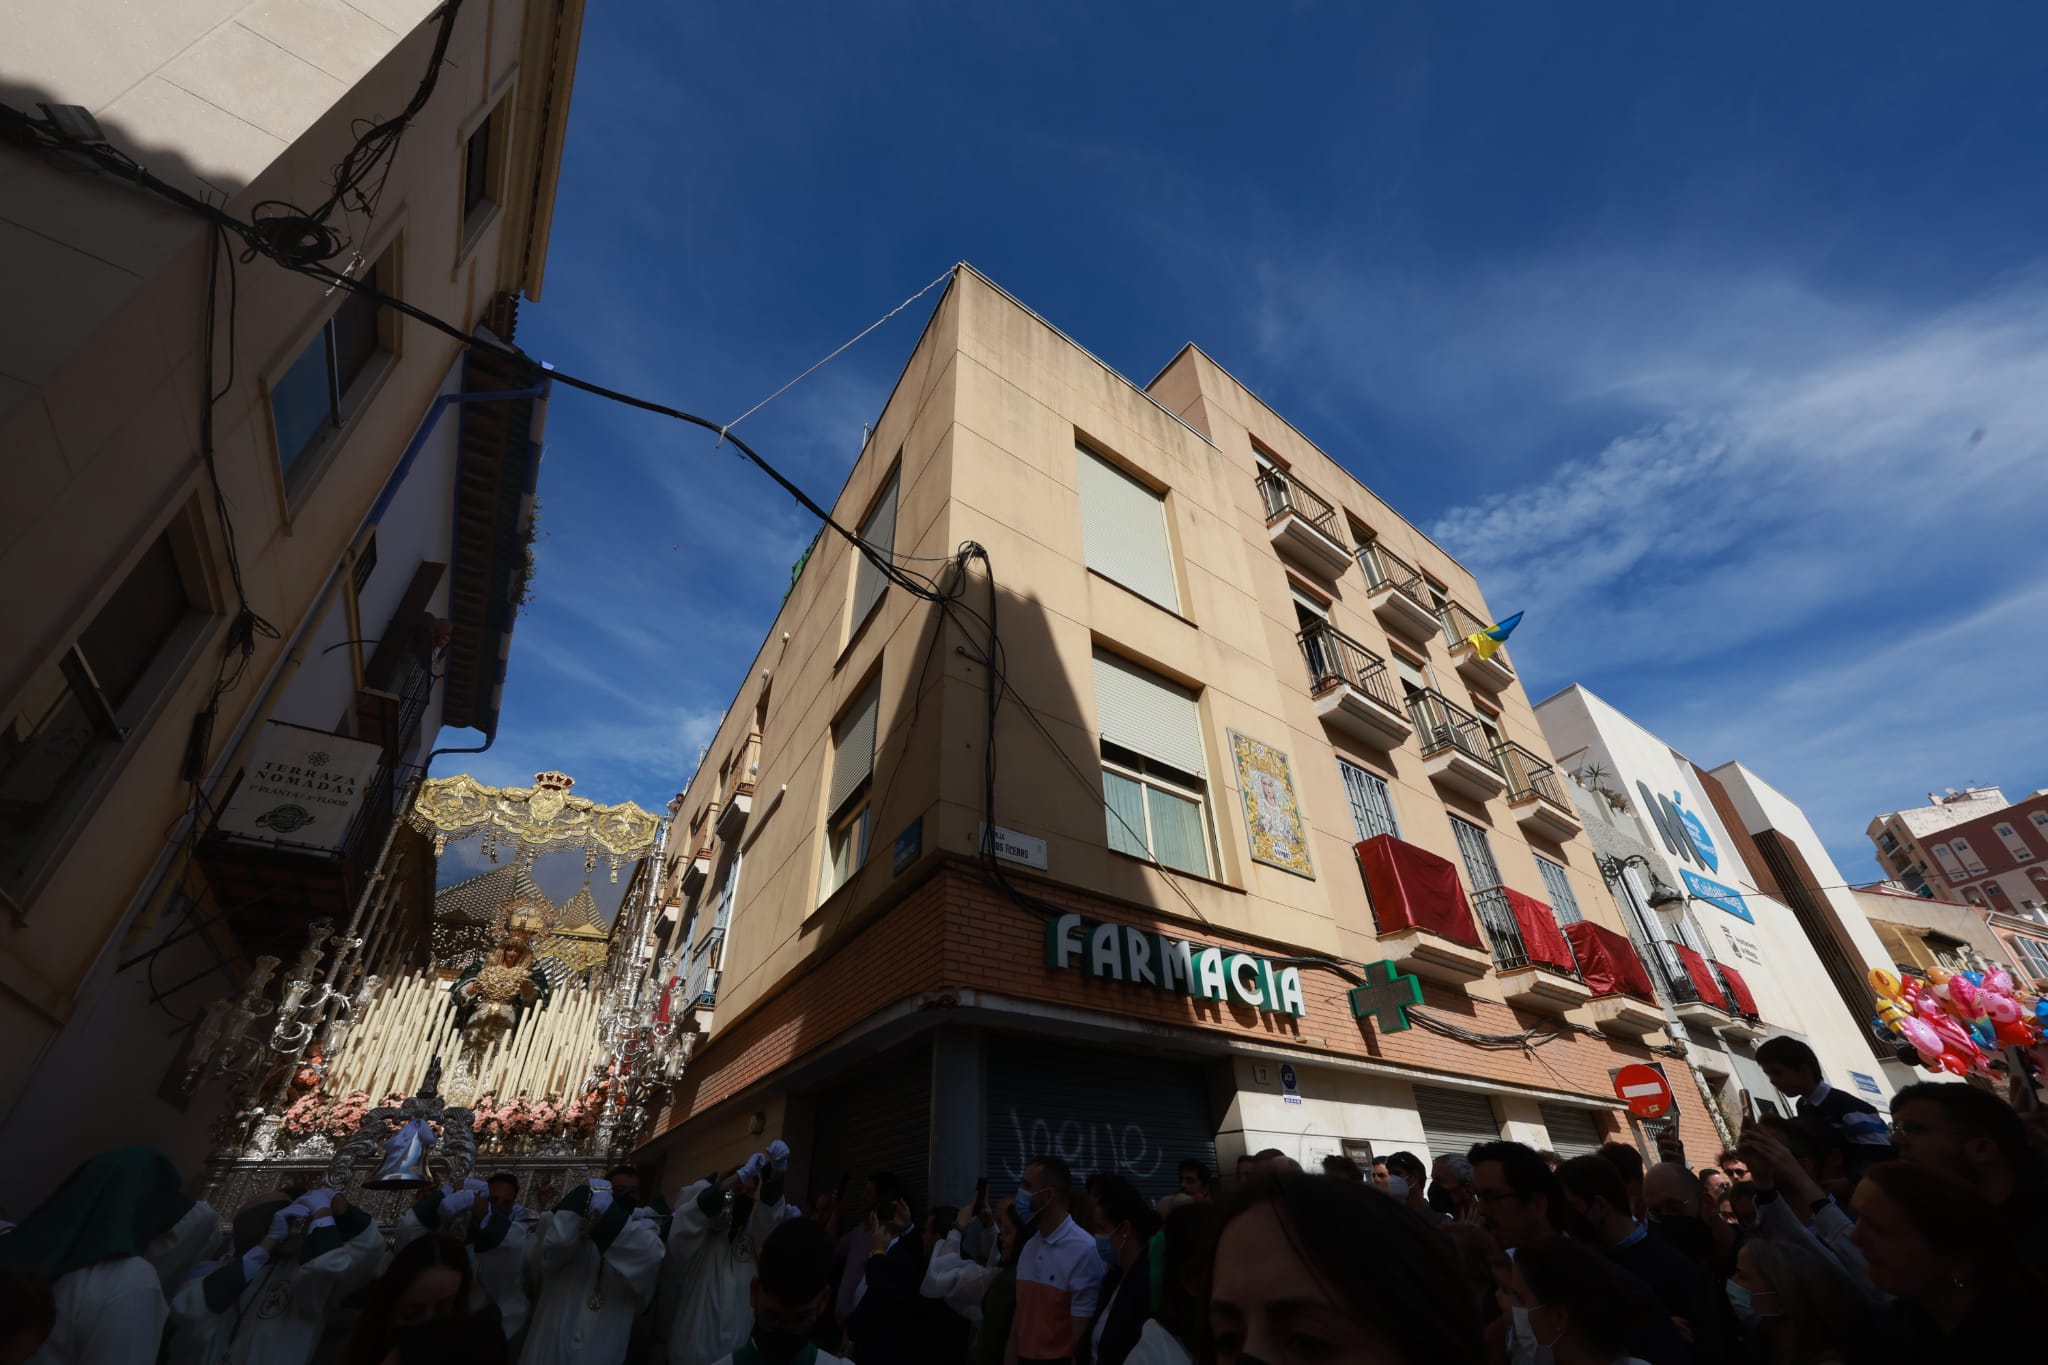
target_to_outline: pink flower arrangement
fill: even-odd
[[[552,1134],[560,1124],[561,1114],[559,1108],[545,1099],[533,1102],[529,1114],[529,1127],[536,1136]]]
[[[368,1092],[358,1090],[350,1092],[335,1103],[327,1115],[324,1126],[327,1133],[336,1139],[344,1139],[354,1134],[370,1107]]]
[[[288,1108],[284,1116],[282,1125],[285,1132],[294,1136],[307,1136],[321,1131],[329,1114],[330,1105],[326,1098],[314,1090],[302,1096]]]

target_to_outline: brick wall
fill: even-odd
[[[1307,1012],[1299,1020],[1044,967],[1044,919],[984,882],[972,865],[942,864],[933,876],[802,976],[791,980],[745,1017],[725,1024],[698,1052],[650,1132],[650,1139],[742,1092],[834,1040],[858,1022],[900,1001],[942,991],[973,990],[1085,1009],[1111,1016],[1230,1035],[1345,1058],[1369,1059],[1429,1072],[1612,1100],[1609,1071],[1656,1055],[1640,1045],[1576,1033],[1547,1037],[1535,1046],[1484,1047],[1417,1028],[1385,1035],[1350,1014],[1347,981],[1326,970],[1307,966],[1301,971]],[[1063,909],[1253,953],[1273,953],[1277,949],[1235,936],[1213,934],[1152,912],[1014,876],[1036,896]],[[1432,1014],[1477,1032],[1498,1035],[1521,1032],[1545,1020],[1424,981],[1424,1002]],[[1662,1058],[1680,1099],[1682,1131],[1693,1166],[1710,1162],[1720,1145],[1690,1070],[1680,1059]]]

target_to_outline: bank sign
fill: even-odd
[[[1047,923],[1046,964],[1054,970],[1080,970],[1094,978],[1153,988],[1198,999],[1241,1004],[1272,1014],[1306,1015],[1299,966],[1279,966],[1262,957],[1172,938],[1137,927],[1087,919],[1069,912]]]

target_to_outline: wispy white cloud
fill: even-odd
[[[1322,271],[1307,276],[1269,270],[1257,331],[1269,359],[1322,366],[1322,377],[1469,452],[1448,464],[1486,494],[1445,497],[1427,529],[1479,576],[1496,611],[1527,610],[1515,655],[1532,692],[1582,679],[1705,763],[1741,758],[1804,804],[1853,876],[1863,875],[1860,832],[1869,815],[1941,784],[1992,777],[2035,785],[2048,776],[2016,772],[2015,735],[2042,733],[2048,690],[2015,682],[2048,674],[2048,633],[2024,627],[2047,607],[2038,548],[2048,541],[2048,275],[2015,275],[1976,297],[1927,310],[1884,299],[1836,297],[1782,274],[1685,261],[1540,261],[1443,285]]]

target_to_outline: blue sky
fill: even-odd
[[[1497,611],[1527,611],[1514,651],[1532,698],[1581,680],[1708,767],[1738,758],[1802,803],[1852,880],[1873,878],[1863,823],[1936,787],[1999,782],[2013,795],[2048,783],[2048,247],[2039,137],[2048,120],[2048,13],[1893,4],[1687,7],[1374,4],[969,6],[902,4],[590,7],[543,300],[522,312],[520,342],[555,365],[722,419],[740,413],[960,258],[971,262],[1139,382],[1193,338],[1476,571]],[[498,744],[470,768],[490,782],[563,766],[590,797],[660,806],[687,778],[814,529],[765,479],[699,433],[564,392],[550,411],[538,595],[518,626]],[[929,309],[922,303],[746,423],[747,437],[823,501],[836,491]]]

